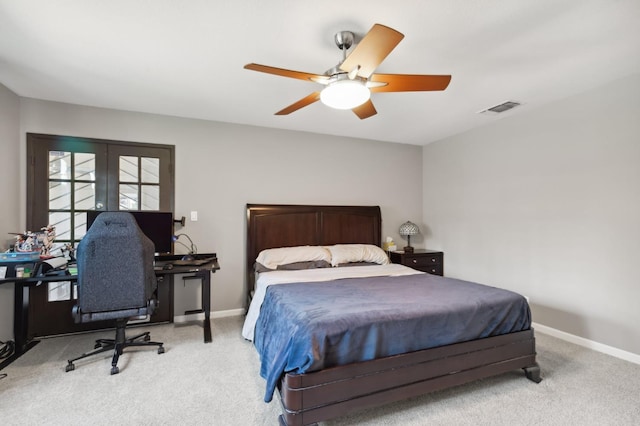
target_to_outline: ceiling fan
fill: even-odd
[[[341,62],[321,75],[279,68],[252,63],[245,65],[245,69],[314,82],[325,86],[323,90],[316,91],[279,111],[274,115],[287,115],[319,100],[331,107],[341,109],[350,109],[362,120],[377,114],[377,112],[370,98],[370,93],[417,91],[440,91],[446,89],[451,79],[451,75],[374,74],[374,71],[404,37],[400,32],[380,24],[375,24],[347,57],[347,50],[354,44],[354,34],[348,30],[335,34],[335,43],[344,55]]]

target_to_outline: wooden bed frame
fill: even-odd
[[[536,362],[535,339],[533,329],[471,341],[336,367],[305,374],[285,374],[278,387],[284,413],[279,417],[280,425],[301,426],[341,416],[354,411],[369,408],[522,368],[527,378],[537,383],[541,381],[540,370]],[[269,248],[308,245],[326,245],[356,243],[381,245],[381,215],[379,206],[322,206],[300,205],[267,205],[247,204],[247,240],[248,302],[252,297],[254,281],[253,270],[255,260],[260,251]]]

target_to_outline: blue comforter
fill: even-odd
[[[267,382],[265,401],[270,401],[278,381],[284,373],[305,373],[336,366],[529,329],[531,324],[530,309],[524,297],[510,291],[474,283],[426,274],[404,276],[343,279],[326,282],[286,284],[270,286],[267,290],[256,326],[255,345],[260,355],[262,376]]]

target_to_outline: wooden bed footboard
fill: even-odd
[[[279,389],[283,412],[280,418],[280,424],[288,426],[302,426],[341,416],[354,411],[377,406],[447,388],[521,368],[525,370],[526,377],[535,382],[540,382],[540,371],[536,362],[534,329],[518,332],[435,348],[337,367],[306,374],[286,374],[281,381]]]

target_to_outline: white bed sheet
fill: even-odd
[[[399,276],[425,273],[399,264],[360,266],[325,268],[312,269],[289,271],[273,271],[256,274],[256,279],[255,292],[248,310],[243,327],[242,335],[245,339],[253,341],[255,327],[266,292],[268,285],[274,285],[292,283],[328,281],[337,279],[382,276]]]

